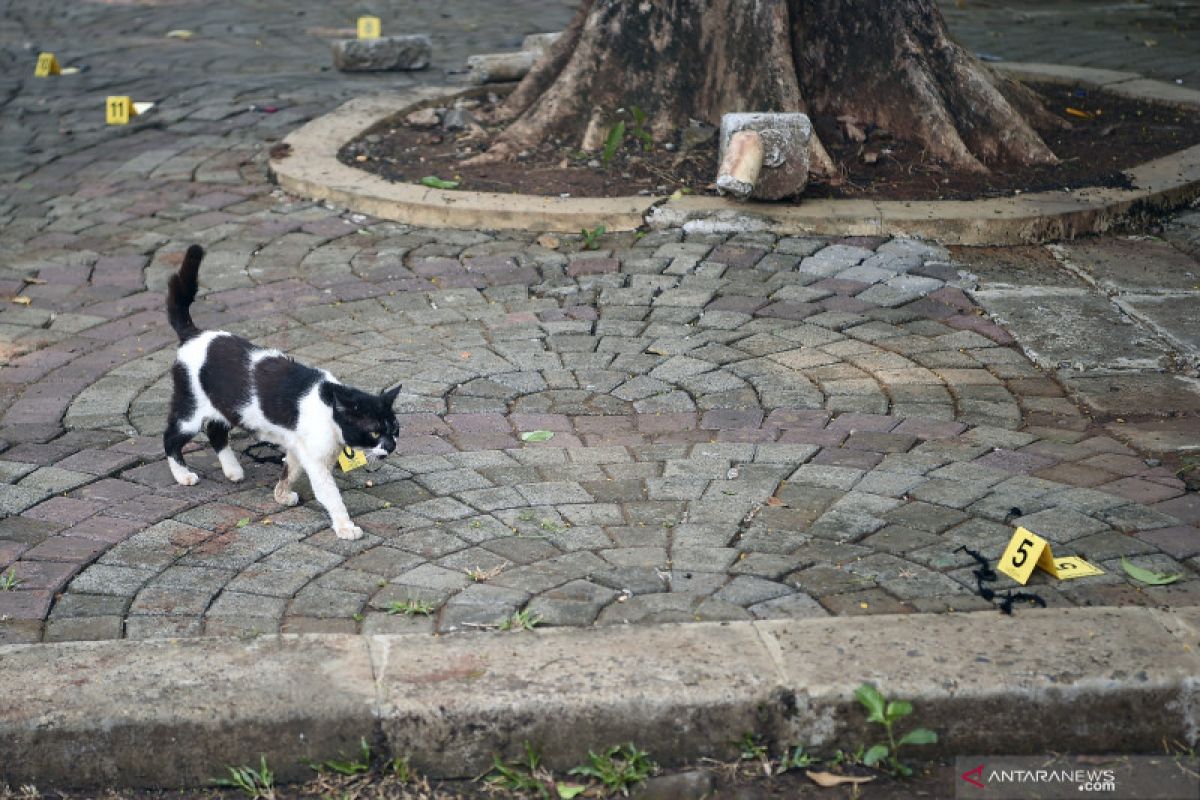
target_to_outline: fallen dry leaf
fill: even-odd
[[[555,250],[562,244],[558,237],[548,234],[537,237],[536,243],[540,246],[548,249]]]
[[[26,296],[16,296],[11,299],[11,303],[27,306],[31,305],[31,299]]]
[[[847,784],[855,785],[868,783],[874,780],[875,776],[859,776],[839,775],[827,772],[822,772],[806,771],[806,776],[820,787],[829,788]]]
[[[766,504],[769,506],[775,507],[784,506],[785,504],[783,500],[776,496],[772,496],[767,499]]]

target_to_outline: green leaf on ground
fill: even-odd
[[[244,528],[250,524],[250,520],[247,516],[247,518],[243,518],[238,520],[236,524],[237,529]]]
[[[1150,585],[1166,585],[1174,583],[1182,579],[1183,575],[1179,573],[1172,574],[1155,572],[1155,571],[1140,567],[1132,563],[1122,556],[1121,565],[1124,571],[1135,580]]]
[[[885,722],[885,709],[886,701],[878,689],[871,684],[865,682],[855,690],[855,696],[868,712],[868,721],[881,723]]]
[[[523,442],[544,442],[553,438],[554,434],[552,431],[544,430],[535,430],[520,434],[520,437]]]
[[[878,763],[888,756],[889,752],[889,748],[885,745],[881,744],[877,744],[869,749],[864,755],[862,763],[866,766],[871,767]]]
[[[423,185],[431,188],[448,190],[457,188],[460,184],[456,181],[441,179],[435,176],[426,176],[419,181]]]
[[[586,791],[587,787],[582,785],[557,783],[556,788],[558,794],[561,800],[571,800]]]
[[[926,728],[915,728],[907,733],[898,740],[897,747],[908,744],[912,745],[933,744],[937,742],[938,738],[936,733]]]

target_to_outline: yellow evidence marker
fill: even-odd
[[[1060,580],[1065,580],[1087,576],[1104,574],[1103,570],[1078,557],[1054,558],[1049,543],[1042,538],[1022,527],[1018,527],[1000,559],[998,566],[999,571],[1003,573],[1021,585],[1025,585],[1035,569],[1039,568]]]
[[[52,75],[61,75],[62,71],[59,63],[55,55],[49,52],[43,52],[39,54],[36,64],[34,75],[36,77],[48,77]]]
[[[338,463],[344,473],[349,472],[355,469],[366,466],[368,462],[364,453],[353,448],[345,447],[338,457]]]
[[[137,112],[129,96],[108,96],[106,100],[106,123],[112,125],[122,125],[127,124],[132,116],[136,116]]]
[[[371,16],[358,17],[357,24],[357,39],[376,39],[381,37],[381,21],[379,17]]]

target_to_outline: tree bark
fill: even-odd
[[[673,139],[695,118],[717,127],[724,113],[748,111],[804,112],[814,116],[854,117],[860,125],[877,125],[898,138],[922,145],[929,157],[953,169],[980,172],[995,164],[1044,164],[1058,161],[1031,125],[1057,122],[1021,84],[999,76],[950,39],[934,0],[584,0],[570,26],[509,97],[497,117],[508,125],[480,160],[507,158],[550,137],[562,137],[593,150],[620,109],[639,108],[648,117],[647,128],[658,142]],[[821,142],[814,137],[813,170],[828,175],[837,169]]]

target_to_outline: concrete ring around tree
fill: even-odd
[[[355,99],[286,136],[291,153],[270,163],[279,186],[299,196],[329,201],[361,213],[425,227],[516,229],[573,232],[603,224],[609,231],[688,225],[715,231],[761,230],[779,234],[916,236],[962,245],[1006,245],[1038,242],[1103,232],[1139,215],[1180,207],[1200,194],[1200,145],[1127,169],[1135,189],[1094,188],[1024,194],[1004,198],[966,201],[803,200],[797,204],[741,203],[718,197],[629,196],[613,198],[570,198],[432,189],[418,184],[395,183],[339,162],[339,149],[383,119],[439,101],[481,92],[480,88],[429,87],[391,95]],[[995,65],[1018,78],[1082,85],[1137,99],[1200,108],[1200,91],[1144,78],[1135,73],[1060,65],[1015,63]]]

